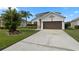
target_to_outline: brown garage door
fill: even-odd
[[[51,22],[43,22],[43,29],[62,29],[62,21],[53,21]]]

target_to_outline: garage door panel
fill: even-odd
[[[43,22],[43,29],[62,29],[62,21],[54,21],[52,22]]]

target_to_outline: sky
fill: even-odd
[[[32,20],[35,16],[35,15],[39,13],[51,11],[52,12],[60,12],[61,14],[62,15],[66,17],[65,20],[65,22],[73,20],[78,17],[79,17],[79,7],[13,7],[11,8],[15,8],[19,11],[23,10],[26,11],[30,11],[31,14],[33,14],[33,17],[31,17],[27,20],[29,21]],[[5,9],[6,11],[7,7],[6,8],[2,7],[0,9],[0,15]]]

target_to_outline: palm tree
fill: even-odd
[[[16,9],[11,9],[11,7],[9,7],[6,11],[5,10],[3,14],[1,14],[1,16],[2,18],[5,23],[5,28],[6,26],[7,30],[8,28],[10,33],[14,33],[18,31],[16,30],[18,26],[19,26],[21,21],[20,22],[21,18],[22,18],[20,13],[18,13]]]
[[[22,17],[26,18],[26,26],[27,24],[27,18],[30,18],[30,16],[34,16],[28,11],[27,12],[25,11],[20,11],[20,12],[22,15]]]

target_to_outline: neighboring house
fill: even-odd
[[[40,30],[45,29],[64,29],[64,21],[65,17],[63,15],[62,17],[60,13],[50,12],[45,12],[43,13],[37,14],[35,18],[32,20],[32,24],[35,24],[33,23],[37,24],[37,29],[42,29]]]
[[[26,21],[27,20],[21,20],[20,28],[21,27],[26,27],[27,26]]]
[[[74,28],[76,27],[74,26],[79,26],[79,17],[71,21],[71,27]]]
[[[0,27],[4,27],[4,21],[3,23],[1,16],[0,18]]]

